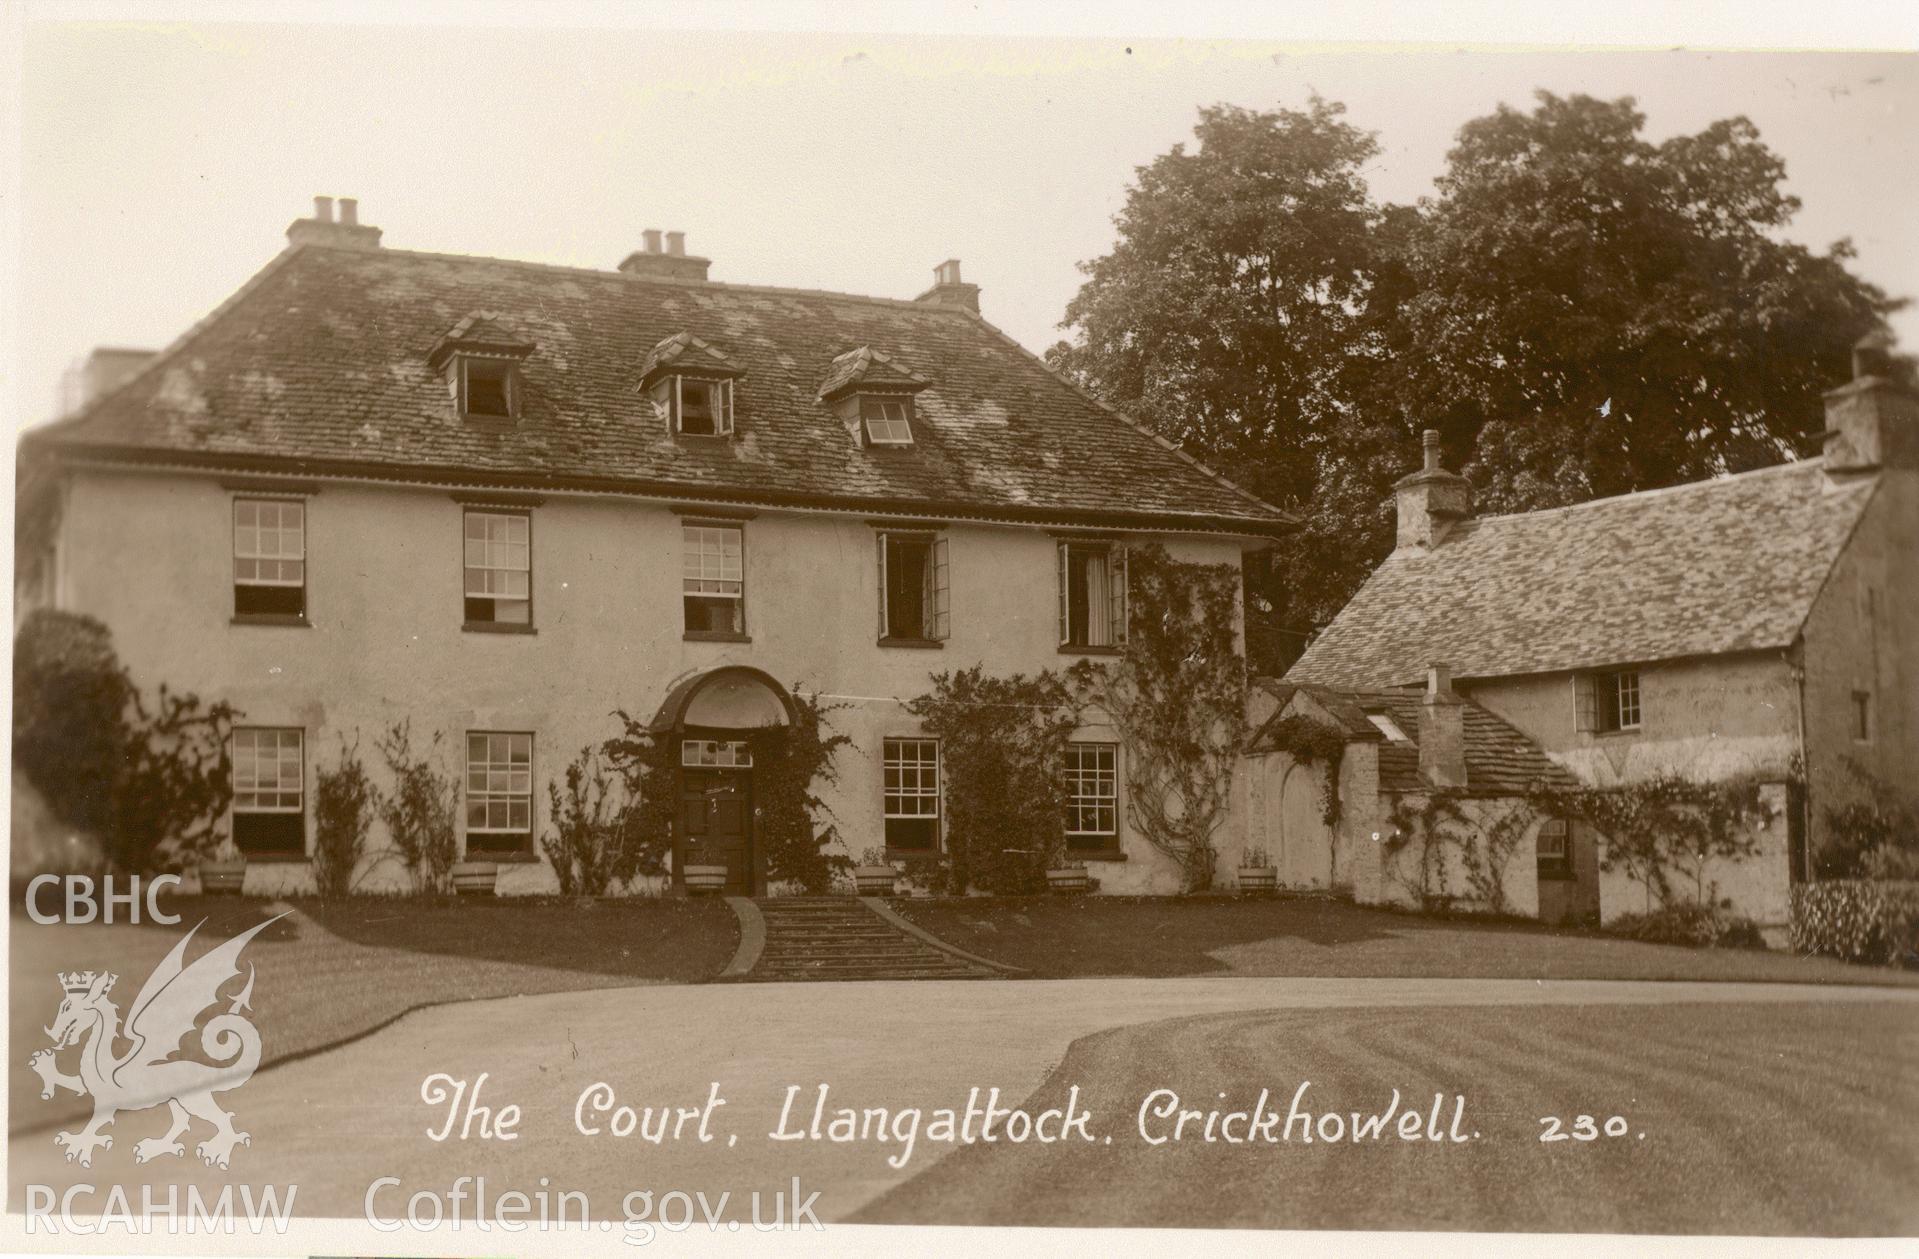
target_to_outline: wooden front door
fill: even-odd
[[[683,858],[717,864],[722,862],[728,866],[727,894],[752,895],[754,890],[751,831],[750,771],[741,768],[685,768],[681,772],[680,832],[683,838]]]

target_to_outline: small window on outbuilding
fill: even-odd
[[[1368,712],[1366,715],[1370,723],[1391,742],[1402,743],[1410,742],[1409,737],[1396,723],[1391,716],[1383,712]]]
[[[1870,691],[1856,690],[1851,693],[1851,732],[1854,742],[1869,743],[1872,738],[1872,708]]]
[[[1572,854],[1569,823],[1563,819],[1551,818],[1541,823],[1536,838],[1537,870],[1539,877],[1554,878],[1567,878],[1573,875]]]

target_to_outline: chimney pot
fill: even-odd
[[[353,198],[338,198],[339,216],[335,221],[335,198],[328,196],[315,196],[313,217],[296,219],[287,229],[287,237],[291,245],[316,244],[325,246],[372,249],[380,247],[381,229],[360,223],[358,219],[358,201]]]
[[[1426,429],[1422,435],[1422,467],[1395,483],[1397,524],[1396,549],[1428,549],[1440,543],[1450,522],[1472,516],[1471,485],[1465,478],[1444,469],[1438,430]]]
[[[977,314],[979,310],[979,285],[964,282],[961,278],[961,265],[958,259],[948,259],[934,268],[935,285],[914,300],[930,304],[962,307]]]
[[[1444,663],[1432,663],[1428,670],[1428,697],[1437,697],[1452,696],[1452,676],[1450,666]]]
[[[333,220],[333,198],[328,196],[316,196],[314,198],[314,220],[330,224]]]
[[[681,231],[669,231],[665,233],[666,253],[675,256],[685,256],[685,233]]]
[[[657,229],[645,229],[643,232],[644,252],[651,254],[658,254],[662,252],[662,232]]]
[[[351,226],[357,225],[357,198],[340,198],[338,202],[339,212],[339,222],[344,225]]]
[[[1889,340],[1882,332],[1873,332],[1866,335],[1856,342],[1852,351],[1853,379],[1859,379],[1870,376],[1889,376],[1891,372],[1891,361]]]

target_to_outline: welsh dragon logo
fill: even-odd
[[[136,1162],[185,1153],[181,1140],[196,1117],[214,1125],[213,1135],[197,1144],[197,1153],[208,1165],[227,1169],[235,1145],[250,1145],[249,1134],[234,1129],[232,1115],[215,1102],[213,1094],[237,1089],[255,1073],[262,1053],[259,1030],[241,1013],[251,1008],[254,968],[247,966],[245,986],[228,999],[219,990],[240,973],[238,958],[244,946],[278,916],[228,940],[186,965],[186,947],[204,921],[186,934],[151,973],[130,1006],[123,1030],[117,1006],[108,998],[118,977],[105,972],[60,973],[59,980],[65,995],[52,1026],[44,1029],[54,1045],[31,1054],[27,1064],[43,1081],[42,1099],[51,1099],[60,1087],[94,1099],[94,1115],[81,1131],[55,1134],[68,1159],[90,1168],[95,1149],[111,1149],[112,1137],[103,1133],[121,1111],[168,1106],[172,1120],[165,1135],[139,1140],[134,1147]],[[177,1056],[202,1013],[224,1002],[227,1007],[199,1028],[199,1046],[211,1064]],[[78,1075],[61,1073],[56,1055],[79,1044]],[[132,1042],[126,1053],[115,1052],[121,1041]]]

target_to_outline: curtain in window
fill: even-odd
[[[1110,556],[1104,552],[1091,551],[1080,553],[1079,561],[1083,564],[1087,611],[1086,646],[1105,647],[1114,645],[1110,617],[1107,613],[1112,601],[1111,585]]]

